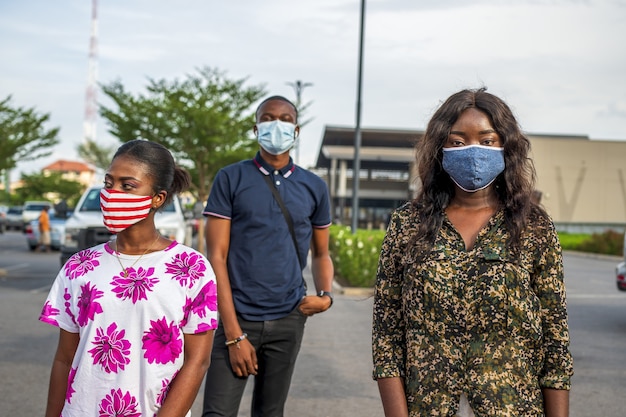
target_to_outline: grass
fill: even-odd
[[[561,246],[564,250],[577,250],[583,242],[589,239],[591,235],[587,234],[579,234],[581,233],[576,234],[560,232],[558,234]]]

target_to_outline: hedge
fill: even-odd
[[[330,229],[330,242],[329,247],[335,270],[335,277],[341,285],[356,287],[372,287],[375,283],[378,260],[381,246],[385,235],[385,231],[375,230],[366,230],[358,229],[356,233],[352,235],[351,228],[344,226],[332,225]],[[613,231],[608,231],[603,233],[590,235],[581,234],[558,233],[562,249],[612,255],[622,255],[623,249],[624,234]]]

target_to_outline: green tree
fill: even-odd
[[[105,170],[109,167],[112,158],[116,149],[112,146],[101,146],[96,142],[88,138],[86,141],[78,146],[77,150],[79,157],[95,166],[96,167]]]
[[[44,125],[49,121],[49,114],[40,114],[33,108],[14,107],[11,103],[11,96],[0,101],[0,171],[14,169],[18,162],[33,161],[51,154],[51,148],[59,143],[59,128],[46,129]]]
[[[64,179],[61,173],[56,172],[47,174],[21,174],[22,186],[14,191],[22,202],[29,200],[52,200],[55,201],[63,199],[71,206],[75,205],[82,192],[84,187],[81,183]]]
[[[255,120],[252,104],[265,94],[264,86],[244,86],[247,79],[229,79],[219,70],[205,67],[181,80],[148,80],[147,93],[134,95],[128,92],[119,80],[103,86],[103,92],[115,102],[116,108],[100,107],[100,114],[107,122],[110,133],[125,142],[135,139],[146,139],[163,144],[176,156],[178,163],[188,169],[192,177],[192,192],[201,202],[207,198],[214,177],[218,170],[228,164],[254,156],[258,145],[251,137],[251,128]]]

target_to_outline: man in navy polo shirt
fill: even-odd
[[[330,217],[329,199],[326,184],[316,175],[293,164],[288,152],[294,145],[299,132],[296,107],[284,97],[272,96],[262,102],[256,110],[256,123],[253,129],[261,147],[255,158],[230,165],[218,171],[205,208],[207,254],[217,277],[220,323],[216,332],[210,367],[206,378],[203,416],[225,416],[236,417],[248,376],[255,375],[251,416],[275,417],[282,416],[307,317],[327,310],[332,304],[333,264],[328,252]],[[309,248],[316,294],[307,296],[302,271],[306,264]],[[277,189],[292,223],[293,235],[288,221],[270,187]]]

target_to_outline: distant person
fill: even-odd
[[[47,252],[51,252],[51,236],[50,229],[51,231],[50,222],[49,211],[50,207],[45,204],[38,218],[39,242],[38,251]]]
[[[507,104],[484,89],[464,90],[450,96],[433,115],[422,138],[416,145],[418,174],[423,187],[415,200],[394,211],[380,253],[373,312],[373,375],[378,384],[386,417],[431,416],[566,417],[569,412],[569,393],[574,366],[570,351],[562,257],[558,236],[551,218],[532,198],[535,177],[533,163],[529,157],[530,145]]]
[[[79,252],[69,259],[58,274],[42,310],[40,320],[60,328],[59,340],[51,372],[46,417],[69,416],[99,417],[104,416],[148,417],[157,416],[187,416],[209,365],[214,330],[217,326],[217,301],[215,276],[207,259],[195,250],[160,235],[154,224],[155,214],[168,205],[177,194],[189,186],[190,178],[187,172],[176,166],[170,151],[158,144],[140,139],[124,143],[117,151],[106,173],[100,199],[105,227],[116,236],[113,240]]]
[[[295,165],[289,155],[299,133],[296,107],[284,97],[273,96],[264,100],[257,109],[254,130],[261,148],[254,158],[227,166],[218,172],[205,208],[207,254],[217,276],[220,320],[210,367],[206,377],[203,417],[222,416],[236,417],[248,377],[255,376],[251,412],[252,417],[282,417],[307,317],[328,310],[332,304],[333,265],[329,253],[329,227],[331,223],[328,192],[325,183],[316,175]],[[315,287],[315,295],[306,295],[306,287],[302,274],[311,248],[311,266]],[[284,213],[278,199],[284,202]]]
[[[67,212],[68,208],[67,203],[65,199],[61,199],[55,206],[55,216],[61,219],[65,219],[67,216]]]

